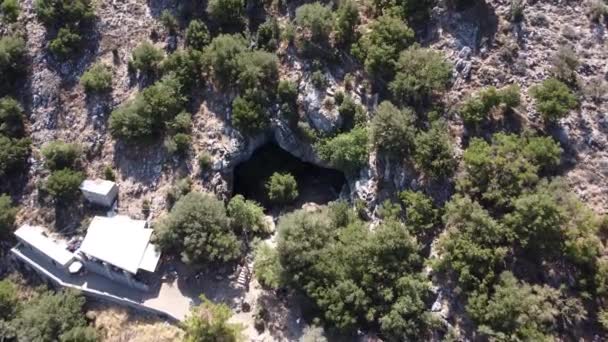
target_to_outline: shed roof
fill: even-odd
[[[134,220],[121,215],[112,217],[95,217],[92,221],[89,227],[79,250],[88,255],[134,274],[136,274],[143,262],[145,269],[152,267],[150,259],[144,258],[146,253],[153,230],[145,228],[146,222],[141,220]]]
[[[103,195],[108,195],[117,184],[113,182],[108,180],[99,179],[91,180],[87,179],[82,182],[80,186],[80,190]]]
[[[37,226],[32,226],[25,224],[15,231],[14,233],[18,238],[47,256],[58,264],[63,267],[67,267],[69,263],[73,260],[74,255],[65,248],[65,247],[58,244],[48,237],[42,234],[45,232],[44,228]]]

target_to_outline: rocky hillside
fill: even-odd
[[[227,202],[233,195],[234,169],[267,143],[275,143],[304,162],[343,171],[348,184],[339,196],[370,230],[388,225],[387,203],[396,203],[405,223],[412,224],[401,193],[406,190],[426,194],[438,211],[434,232],[417,236],[422,262],[415,261],[411,271],[429,279],[432,295],[420,304],[440,322],[407,325],[418,312],[401,312],[390,299],[364,313],[353,307],[347,324],[327,298],[314,297],[309,287],[283,286],[306,297],[330,336],[355,336],[357,330],[388,340],[422,339],[495,340],[555,338],[559,340],[602,340],[608,327],[607,303],[596,282],[606,272],[605,225],[601,215],[608,212],[608,46],[606,39],[608,7],[602,0],[580,1],[499,0],[381,1],[327,2],[329,20],[313,10],[306,19],[299,7],[309,2],[216,0],[205,4],[194,1],[166,0],[108,0],[91,2],[94,15],[85,25],[78,21],[82,36],[69,56],[60,57],[52,46],[63,24],[44,22],[34,0],[21,0],[17,19],[11,23],[3,6],[2,36],[22,36],[25,42],[25,70],[3,95],[16,97],[25,112],[25,135],[31,139],[31,151],[22,168],[1,174],[0,191],[8,194],[19,208],[16,223],[38,223],[69,235],[84,229],[82,224],[96,212],[79,199],[66,201],[48,191],[48,179],[57,171],[50,168],[43,147],[56,140],[76,144],[83,151],[76,168],[88,178],[115,178],[120,188],[117,212],[155,222],[169,212],[174,202],[167,196],[185,176],[191,178],[191,191],[211,192]],[[473,198],[469,211],[484,210],[491,221],[518,234],[528,222],[515,225],[515,209],[539,202],[518,203],[522,196],[552,187],[544,183],[560,177],[582,206],[592,208],[589,232],[580,233],[572,244],[593,249],[583,263],[566,257],[536,258],[513,236],[489,243],[497,250],[509,244],[502,256],[467,256],[450,264],[448,237],[451,231],[468,229],[455,223],[456,197]],[[472,313],[473,297],[487,291],[485,306],[493,306],[499,284],[518,288],[512,291],[535,302],[543,311],[570,309],[554,303],[571,299],[584,314],[572,320],[554,313],[538,327],[498,327],[488,321],[504,319]],[[195,80],[192,86],[182,86],[183,104],[147,136],[129,139],[124,132],[133,128],[133,121],[120,126],[117,112],[133,109],[144,93],[170,77]],[[532,146],[539,161],[515,159],[516,149],[489,152],[497,170],[487,176],[484,160],[466,157],[467,150],[480,138],[492,144],[497,133],[551,138],[559,152],[552,156],[553,145]],[[541,107],[537,88],[549,78],[557,81],[577,102],[557,116]],[[109,91],[89,91],[81,79],[92,66],[101,63],[112,73]],[[474,182],[495,176],[497,185],[525,184],[502,204],[482,193],[493,186]],[[500,92],[510,86],[518,86],[518,102],[511,105],[504,99],[487,106],[482,93],[489,89]],[[148,71],[138,65],[134,53],[146,41],[162,55]],[[202,48],[194,48],[190,22],[196,19],[208,27]],[[216,46],[231,51],[214,57],[214,42],[227,33],[242,35],[240,44],[228,40]],[[225,6],[240,2],[236,17],[213,12],[212,2]],[[484,277],[469,274],[468,283],[458,266],[468,262],[484,272]],[[559,215],[565,220],[575,204],[558,195]],[[177,129],[176,113],[189,112],[186,133]],[[525,179],[501,179],[504,168],[527,174]],[[281,82],[296,87],[292,100],[282,99]],[[388,328],[390,315],[408,317],[403,326]],[[167,110],[161,100],[145,104],[154,113]],[[572,252],[568,232],[550,236],[567,241],[564,254]],[[276,57],[276,75],[266,78],[267,64]],[[179,134],[187,136],[185,151],[177,152]],[[219,67],[238,69],[223,81]],[[499,278],[502,271],[513,271],[517,280]],[[565,224],[578,227],[589,223],[582,219]],[[501,259],[486,269],[482,264],[491,258]],[[549,286],[552,299],[539,299]],[[125,121],[144,112],[134,108]],[[171,64],[167,61],[180,53],[185,55]],[[279,236],[279,254],[287,251]],[[166,88],[159,88],[158,94],[172,96]],[[446,77],[441,77],[443,66],[450,67]],[[538,331],[540,335],[526,335],[521,331]],[[384,309],[391,313],[378,319]],[[40,1],[57,5],[63,1]],[[542,235],[529,235],[530,242]],[[514,145],[530,143],[518,140]]]

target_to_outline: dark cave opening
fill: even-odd
[[[299,207],[304,203],[313,202],[317,204],[325,204],[338,198],[341,191],[346,184],[346,179],[343,173],[336,170],[320,167],[297,158],[273,143],[268,143],[257,149],[253,154],[250,159],[236,166],[234,173],[234,182],[233,195],[240,194],[246,198],[257,201],[267,209],[272,210],[277,208],[268,199],[265,184],[268,178],[275,172],[289,172],[294,176],[298,184],[299,196],[290,206]]]

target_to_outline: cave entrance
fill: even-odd
[[[303,203],[313,202],[319,204],[324,204],[336,199],[346,184],[344,173],[336,170],[320,167],[297,158],[273,143],[268,143],[254,151],[250,159],[236,166],[234,173],[234,194],[242,194],[245,198],[254,200],[260,203],[267,209],[272,211],[275,207],[268,199],[265,184],[269,177],[276,172],[289,172],[294,176],[298,184],[299,196],[289,207],[300,207]]]

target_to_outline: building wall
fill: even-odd
[[[136,280],[129,274],[126,274],[121,272],[117,272],[111,269],[109,265],[105,265],[94,261],[88,260],[81,258],[83,265],[87,270],[98,274],[117,282],[142,291],[149,291],[149,287],[147,285]]]

